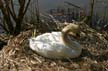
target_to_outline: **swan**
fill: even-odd
[[[81,33],[80,32],[79,26],[75,24],[70,24],[63,28],[61,32],[57,32],[45,33],[36,37],[31,37],[29,40],[29,44],[30,48],[38,54],[42,56],[47,58],[60,59],[76,58],[77,57],[81,54],[82,51],[82,47],[76,40],[75,41],[73,37],[72,39],[67,35],[71,34],[74,38],[76,36],[77,38],[77,34]]]

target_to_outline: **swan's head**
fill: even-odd
[[[63,28],[62,33],[66,34],[67,35],[72,35],[72,36],[77,38],[78,37],[80,36],[80,29],[79,25],[75,24],[69,24],[71,25],[67,25],[67,26]]]
[[[76,38],[78,40],[80,37],[80,32],[81,34],[79,23],[78,25],[76,24],[69,24],[71,25],[67,25],[67,26],[63,28],[62,33],[62,39],[63,43],[70,47],[74,50],[75,50],[76,54],[79,55],[81,54],[82,48],[79,43],[76,42]],[[71,37],[68,35],[70,35],[74,38],[69,38]],[[71,41],[71,39],[72,39],[72,40]],[[75,40],[75,41],[74,42],[74,40]]]

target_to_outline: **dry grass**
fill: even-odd
[[[84,24],[80,25],[82,26],[81,31],[83,32],[81,37],[78,41],[83,47],[83,51],[80,57],[74,59],[64,60],[54,60],[45,58],[38,55],[29,48],[28,43],[28,38],[30,37],[31,33],[30,31],[23,32],[17,36],[12,38],[8,41],[8,45],[3,48],[0,52],[0,71],[108,71],[108,33],[106,32],[104,32],[100,33],[88,27],[88,26]]]

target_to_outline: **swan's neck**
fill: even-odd
[[[77,51],[80,52],[80,48],[79,44],[78,44],[73,40],[72,40],[69,38],[67,33],[70,31],[66,31],[68,32],[62,32],[62,38],[61,38],[64,44],[69,47],[76,51],[77,53]]]

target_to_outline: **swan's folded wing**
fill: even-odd
[[[55,42],[60,42],[61,32],[52,32],[51,34]]]

